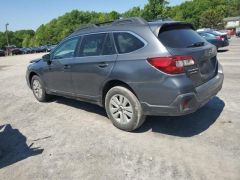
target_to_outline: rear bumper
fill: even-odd
[[[184,94],[178,95],[175,100],[171,104],[166,106],[156,105],[151,105],[145,102],[142,102],[141,104],[145,115],[174,116],[179,116],[188,114],[192,113],[196,111],[203,106],[208,103],[210,99],[216,95],[221,89],[223,84],[224,76],[221,70],[214,78],[202,85],[198,87],[192,92],[191,92]]]
[[[218,48],[229,46],[229,41],[220,41],[222,42],[218,43]]]

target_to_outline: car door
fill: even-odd
[[[78,56],[75,60],[75,62],[72,66],[72,79],[75,92],[79,97],[90,99],[97,99],[99,96],[99,90],[101,85],[106,79],[112,70],[117,57],[116,52],[111,35],[107,33],[101,33],[95,34],[85,35],[82,40],[81,45],[78,52]]]
[[[75,51],[78,44],[80,38],[79,37],[75,37],[67,40],[62,43],[55,49],[53,53],[51,53],[51,61],[48,65],[44,70],[45,72],[43,73],[45,77],[43,78],[45,79],[47,88],[51,91],[56,93],[72,95],[74,94],[74,90],[72,85],[71,72],[71,62],[74,61],[75,57],[76,51]]]

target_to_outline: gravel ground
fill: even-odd
[[[36,101],[25,80],[25,73],[29,60],[39,57],[43,54],[4,57],[0,57],[0,162],[0,179],[112,179],[138,179],[204,179],[233,179],[240,180],[240,114],[239,110],[240,100],[240,39],[233,38],[228,50],[219,52],[219,59],[224,68],[225,74],[225,80],[223,90],[204,107],[194,114],[182,117],[149,117],[141,129],[133,133],[124,132],[115,128],[107,118],[104,110],[98,106],[58,97],[55,102],[45,103],[40,103]]]

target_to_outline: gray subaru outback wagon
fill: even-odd
[[[189,114],[194,112],[204,105],[219,92],[222,87],[224,77],[222,68],[217,59],[217,53],[216,48],[205,40],[195,32],[191,24],[181,22],[160,20],[148,22],[141,18],[131,18],[118,20],[106,25],[91,25],[76,31],[61,42],[50,54],[44,55],[41,59],[33,60],[27,68],[26,78],[29,86],[32,90],[34,95],[38,101],[43,102],[47,101],[53,95],[63,96],[97,104],[105,108],[108,116],[116,127],[126,131],[133,131],[142,125],[147,115],[168,116],[177,116]]]

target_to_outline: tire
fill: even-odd
[[[35,75],[34,75],[31,80],[31,87],[34,95],[36,99],[40,102],[48,102],[51,98],[51,96],[46,93],[44,84],[43,83],[39,76]]]
[[[145,117],[143,114],[142,108],[140,103],[136,96],[128,89],[124,87],[120,86],[116,86],[116,87],[111,88],[106,95],[105,100],[105,108],[108,116],[111,120],[114,126],[122,130],[130,132],[131,131],[135,130],[141,126],[144,122],[145,121]]]

